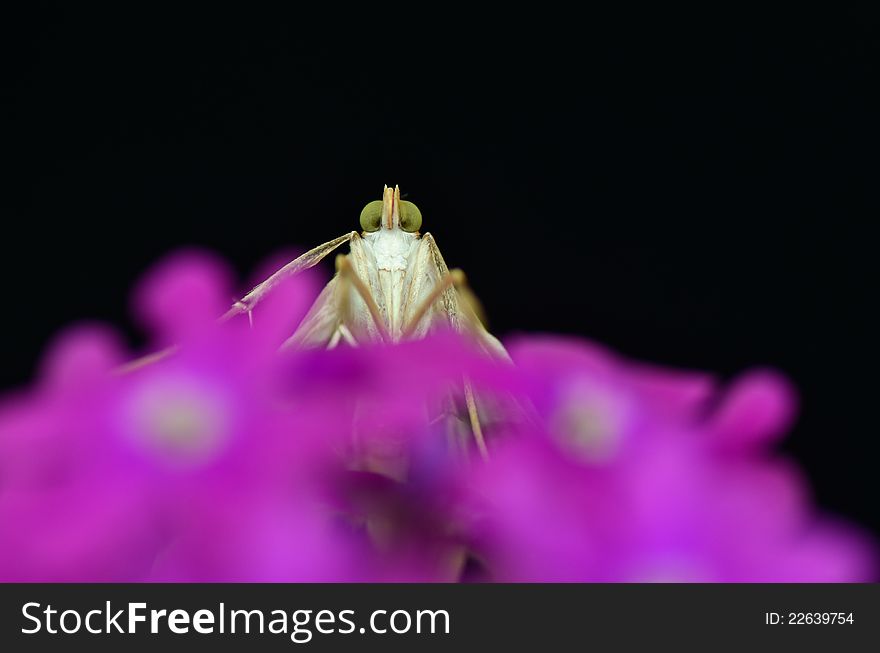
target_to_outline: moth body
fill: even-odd
[[[387,329],[393,340],[399,339],[402,332],[407,283],[407,272],[414,263],[419,244],[418,234],[404,232],[398,228],[393,229],[381,229],[372,233],[364,233],[362,242],[371,266],[375,268],[378,291],[378,303],[383,312]]]
[[[250,318],[255,306],[281,281],[315,265],[340,246],[349,243],[350,255],[337,257],[337,273],[324,288],[293,334],[283,343],[282,348],[321,347],[333,348],[343,343],[353,347],[363,342],[396,342],[406,339],[425,337],[434,327],[469,333],[486,355],[509,361],[509,356],[501,343],[484,328],[464,287],[459,295],[464,277],[460,270],[450,273],[432,234],[419,232],[422,222],[421,212],[413,203],[400,199],[399,189],[385,186],[382,200],[372,201],[364,207],[360,219],[362,232],[352,231],[316,247],[284,266],[234,304],[223,319],[246,313]],[[488,454],[480,423],[474,391],[467,379],[463,378],[462,386],[470,427],[479,452],[485,459]],[[450,397],[447,414],[450,435],[456,433],[460,424],[454,402]]]
[[[425,337],[435,327],[470,332],[486,353],[504,359],[509,358],[502,344],[487,331],[451,282],[453,278],[431,234],[419,232],[422,222],[421,212],[412,202],[401,200],[399,189],[385,186],[382,199],[366,204],[360,216],[361,232],[352,231],[309,251],[286,265],[253,289],[227,312],[226,319],[241,313],[251,313],[256,305],[280,281],[313,266],[341,245],[349,243],[350,254],[342,259],[341,268],[326,286],[284,347],[334,347],[344,342],[353,347],[362,342],[377,341],[397,342],[404,339]]]

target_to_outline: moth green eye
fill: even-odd
[[[403,231],[410,232],[415,232],[419,230],[422,224],[422,219],[421,212],[415,204],[409,201],[401,200],[399,204],[400,216],[400,226]]]
[[[384,203],[380,200],[369,202],[362,210],[360,217],[360,224],[363,230],[367,232],[375,232],[380,228]]]

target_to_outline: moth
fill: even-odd
[[[385,186],[382,199],[367,203],[360,215],[361,232],[353,231],[313,248],[281,268],[235,303],[223,319],[246,313],[250,318],[255,308],[278,283],[315,265],[345,243],[349,243],[349,254],[336,256],[336,273],[320,294],[295,331],[281,347],[336,347],[342,342],[354,347],[363,342],[395,342],[424,336],[437,326],[445,326],[459,332],[468,332],[488,355],[502,359],[509,359],[501,342],[487,331],[478,315],[477,306],[459,270],[450,271],[431,233],[421,233],[422,215],[415,203],[400,199],[400,189]],[[480,453],[485,456],[486,449],[472,388],[465,378],[463,385],[470,425]]]

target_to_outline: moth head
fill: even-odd
[[[393,189],[385,186],[382,200],[376,200],[369,203],[363,208],[360,218],[361,227],[366,232],[374,232],[380,229],[400,229],[409,233],[415,233],[420,229],[422,222],[421,212],[414,203],[400,199],[400,192],[397,186]]]

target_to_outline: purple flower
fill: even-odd
[[[530,394],[542,418],[543,428],[530,429],[500,448],[489,463],[464,477],[475,549],[479,551],[492,579],[519,581],[752,581],[856,581],[874,578],[874,548],[868,539],[850,527],[821,518],[810,507],[805,482],[789,462],[778,459],[765,448],[790,424],[794,411],[793,391],[780,376],[763,370],[745,375],[723,390],[705,376],[645,369],[617,359],[601,349],[572,340],[526,338],[510,347],[519,372],[535,383]]]
[[[147,275],[134,294],[135,312],[152,333],[151,357],[136,359],[106,327],[87,325],[64,332],[46,352],[36,384],[0,400],[0,580],[44,581],[637,581],[823,581],[875,579],[875,544],[856,529],[817,512],[797,467],[772,451],[795,417],[795,394],[785,378],[771,370],[751,370],[726,386],[708,374],[663,369],[627,361],[596,345],[566,337],[524,337],[508,344],[513,363],[490,360],[464,335],[440,332],[420,341],[319,350],[279,350],[318,293],[314,278],[307,274],[278,285],[251,316],[218,321],[232,294],[225,265],[201,252],[175,255]],[[487,462],[477,456],[464,389],[473,387],[479,420],[491,453]]]

